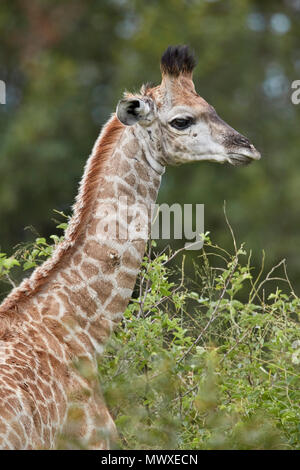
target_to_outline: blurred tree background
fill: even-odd
[[[300,281],[299,224],[300,156],[300,107],[291,103],[291,83],[300,77],[300,0],[150,0],[146,2],[141,0],[18,0],[1,3],[0,12],[1,45],[0,50],[0,79],[7,83],[7,104],[0,107],[0,251],[12,252],[14,245],[33,236],[23,228],[32,224],[43,237],[53,233],[53,208],[70,213],[85,161],[101,128],[115,109],[124,89],[137,90],[145,82],[160,83],[159,59],[169,44],[189,44],[195,51],[199,62],[194,75],[197,92],[214,106],[221,117],[233,127],[250,138],[262,154],[263,160],[246,168],[236,168],[208,163],[193,164],[168,169],[159,195],[159,202],[205,203],[205,230],[211,232],[218,244],[225,247],[231,242],[223,215],[223,201],[227,200],[227,213],[238,239],[254,250],[253,259],[257,266],[260,262],[262,248],[266,251],[268,263],[272,264],[286,257],[290,276],[297,290]]]

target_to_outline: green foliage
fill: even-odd
[[[114,110],[124,90],[138,90],[143,82],[160,83],[159,59],[162,53],[169,44],[189,44],[195,50],[199,63],[194,74],[196,89],[217,111],[226,122],[248,137],[262,153],[262,160],[244,169],[205,163],[169,168],[159,195],[159,203],[205,203],[205,230],[212,230],[219,245],[226,248],[230,243],[223,229],[221,207],[224,198],[229,202],[231,222],[238,227],[240,239],[255,249],[253,264],[259,266],[259,251],[269,246],[268,263],[270,267],[277,259],[288,258],[290,277],[297,287],[300,280],[297,227],[300,216],[299,193],[300,180],[299,161],[300,136],[299,129],[300,107],[291,103],[291,82],[300,78],[300,56],[299,51],[300,29],[299,1],[293,0],[278,1],[238,0],[167,0],[146,2],[142,0],[104,0],[97,2],[86,0],[45,0],[38,2],[24,0],[21,4],[14,2],[2,2],[0,14],[1,37],[0,78],[7,83],[7,105],[0,105],[0,251],[10,251],[19,240],[29,241],[23,226],[31,224],[46,236],[53,232],[47,216],[54,206],[68,212],[73,201],[84,164],[102,125]],[[280,32],[273,26],[278,14],[288,23],[287,29]]]
[[[134,295],[125,312],[122,323],[111,338],[103,355],[99,361],[99,377],[107,403],[116,422],[119,433],[118,449],[299,449],[300,430],[299,426],[300,376],[300,300],[294,292],[288,277],[284,260],[265,274],[263,267],[255,276],[250,257],[243,245],[238,248],[234,239],[234,252],[230,253],[211,242],[207,233],[204,247],[194,265],[194,277],[185,278],[185,255],[183,255],[180,270],[170,266],[170,261],[181,252],[152,253],[157,243],[152,242],[139,274]],[[0,281],[9,281],[14,285],[15,269],[26,270],[50,256],[60,238],[53,236],[49,242],[39,236],[32,245],[21,248],[11,257],[0,253]],[[274,281],[279,285],[274,292],[267,293],[267,284]]]
[[[4,286],[8,284],[14,288],[19,281],[19,280],[24,277],[24,272],[30,271],[26,274],[29,275],[36,267],[40,265],[52,255],[53,251],[59,243],[63,240],[64,236],[62,235],[50,235],[48,241],[43,237],[37,236],[34,241],[27,243],[22,243],[18,245],[14,254],[8,257],[6,253],[0,253],[0,294],[0,300],[8,293]],[[67,222],[63,221],[57,222],[56,229],[65,231],[67,227]],[[56,213],[65,220],[69,218],[62,212],[54,210]]]
[[[179,449],[299,449],[300,351],[300,335],[299,322],[300,300],[292,291],[289,296],[280,289],[264,298],[264,286],[271,274],[260,280],[261,274],[254,279],[247,254],[243,247],[231,255],[206,239],[206,247],[195,267],[195,276],[192,281],[184,280],[184,268],[182,264],[180,279],[174,283],[174,273],[167,266],[168,261],[174,254],[169,253],[145,258],[138,282],[138,296],[132,300],[125,313],[123,323],[113,336],[99,365],[100,380],[109,406],[116,421],[120,435],[119,447],[127,449]],[[248,301],[241,302],[238,294],[243,290],[248,293]],[[221,256],[223,261],[223,267],[214,265]],[[281,282],[289,285],[289,279],[284,275]]]

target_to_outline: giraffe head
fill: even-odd
[[[236,131],[220,118],[213,107],[196,93],[192,77],[192,73],[195,66],[195,60],[187,46],[171,46],[164,53],[161,60],[162,81],[160,85],[156,87],[143,86],[139,95],[128,94],[118,103],[117,116],[122,123],[128,126],[134,126],[135,132],[139,134],[146,147],[146,155],[148,154],[151,164],[158,169],[168,164],[177,164],[194,161],[212,161],[221,163],[228,162],[235,166],[248,164],[254,160],[260,160],[260,154],[246,137]]]

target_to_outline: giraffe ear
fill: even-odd
[[[135,124],[138,122],[143,125],[146,125],[151,123],[153,119],[153,113],[151,108],[151,104],[138,97],[131,97],[129,98],[125,98],[119,101],[116,112],[118,119],[125,125],[130,126]]]

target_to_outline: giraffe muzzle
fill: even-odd
[[[228,156],[228,162],[234,166],[246,166],[253,162],[254,160],[258,160],[261,158],[261,154],[255,149],[254,150],[251,154],[237,153],[230,153]]]
[[[236,134],[232,137],[231,142],[230,149],[228,149],[228,162],[235,166],[245,166],[251,164],[255,160],[260,160],[261,156],[260,152],[252,145],[248,139],[240,134]]]

